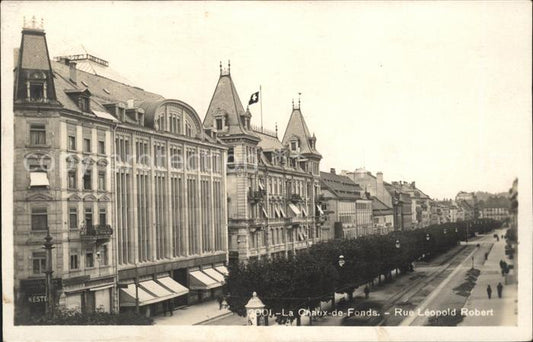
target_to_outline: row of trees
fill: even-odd
[[[251,261],[247,264],[231,264],[226,286],[228,293],[227,300],[231,311],[243,316],[247,314],[245,306],[254,290],[272,313],[293,312],[293,317],[278,317],[278,321],[298,318],[298,309],[318,307],[320,301],[330,300],[334,292],[352,294],[354,289],[360,285],[371,282],[376,277],[390,279],[394,269],[405,271],[409,270],[412,262],[423,257],[433,257],[450,249],[460,241],[472,237],[477,233],[486,233],[499,226],[499,222],[487,218],[475,221],[448,223],[410,231],[394,232],[387,235],[371,235],[349,240],[335,240],[319,243],[288,259],[262,259],[258,261]],[[339,262],[339,258],[342,254],[344,262]]]

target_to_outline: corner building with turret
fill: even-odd
[[[244,109],[232,79],[229,66],[224,70],[221,65],[219,78],[204,120],[204,127],[229,147],[226,165],[227,189],[229,262],[246,262],[263,258],[287,257],[309,247],[320,239],[320,224],[323,219],[323,214],[318,202],[320,172],[319,168],[321,156],[316,147],[316,137],[310,133],[301,111],[299,100],[297,105],[293,104],[292,112],[281,142],[275,132],[251,126],[251,114],[248,108]]]

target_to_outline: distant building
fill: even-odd
[[[320,190],[319,177],[319,165],[322,157],[316,148],[316,137],[310,134],[300,108],[300,103],[293,105],[292,112],[282,141],[278,140],[277,133],[251,126],[251,114],[248,108],[244,109],[231,76],[229,65],[227,69],[220,68],[220,76],[204,120],[204,126],[229,147],[226,164],[229,242],[229,261],[244,261],[272,257],[286,257],[310,246],[320,238],[320,213],[317,207]]]
[[[411,197],[408,193],[403,191],[397,182],[392,182],[392,184],[384,182],[385,188],[392,198],[393,209],[393,213],[394,231],[400,231],[409,230],[413,229],[413,225],[412,202]]]
[[[502,221],[509,218],[509,214],[510,202],[508,198],[501,196],[492,196],[487,199],[483,201],[479,201],[478,206],[479,208],[480,218],[485,218],[497,220]]]
[[[422,228],[430,225],[431,221],[431,198],[416,187],[415,181],[410,183],[401,181],[399,182],[392,182],[392,184],[396,190],[409,195],[411,200],[412,220],[412,228]]]
[[[394,230],[394,212],[393,207],[388,205],[384,203],[376,197],[372,197],[372,202],[373,216],[374,222],[374,226],[378,234],[386,234]]]

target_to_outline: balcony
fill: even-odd
[[[289,197],[289,201],[290,201],[294,204],[295,204],[299,203],[303,201],[302,197],[298,194],[291,194]]]
[[[255,191],[249,191],[248,195],[248,199],[250,203],[254,205],[262,202],[265,195],[265,191],[263,190],[259,190]]]
[[[95,225],[85,226],[81,227],[80,232],[80,236],[81,240],[86,242],[93,243],[100,243],[109,241],[110,238],[113,232],[113,230],[109,224],[101,224],[99,225]]]

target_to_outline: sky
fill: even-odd
[[[2,2],[2,46],[3,60],[11,63],[13,47],[19,47],[23,16],[43,18],[51,57],[83,47],[91,54],[109,61],[112,68],[143,89],[187,102],[204,118],[219,75],[219,62],[231,61],[231,74],[242,102],[246,105],[251,94],[262,88],[262,110],[264,127],[272,130],[278,125],[281,139],[290,116],[292,99],[301,98],[301,108],[310,131],[316,133],[318,150],[323,156],[321,170],[354,170],[363,166],[373,173],[383,171],[385,181],[415,181],[418,187],[433,198],[454,198],[458,191],[506,192],[516,176],[531,174],[531,2],[299,2],[163,2],[155,3],[133,2]],[[251,106],[253,124],[260,125],[260,103]]]

